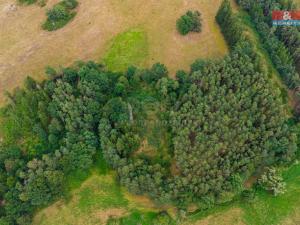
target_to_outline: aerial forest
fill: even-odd
[[[101,64],[91,61],[74,63],[72,66],[56,69],[50,67],[46,68],[47,80],[37,81],[28,76],[24,83],[24,87],[7,94],[8,104],[0,110],[0,125],[0,224],[30,224],[34,213],[63,196],[67,176],[77,170],[89,170],[101,156],[112,170],[116,171],[118,182],[132,193],[147,195],[158,204],[171,204],[183,209],[192,203],[203,209],[215,204],[228,201],[243,192],[243,183],[259,168],[292,162],[297,156],[297,143],[296,120],[288,114],[279,89],[271,82],[268,74],[254,45],[233,13],[229,1],[224,0],[219,10],[216,19],[230,47],[230,53],[222,59],[206,60],[201,59],[192,64],[190,72],[181,70],[176,73],[176,79],[170,78],[167,67],[159,62],[146,69],[131,66],[124,72],[113,72],[108,70]],[[238,0],[239,4],[250,13],[274,64],[278,70],[282,79],[290,89],[296,90],[300,82],[298,73],[299,61],[299,41],[296,34],[294,39],[290,40],[283,28],[271,33],[270,22],[260,15],[270,15],[270,9],[281,6],[277,3],[262,6],[245,0]],[[160,135],[163,143],[153,144],[156,149],[155,154],[147,154],[140,149],[150,122],[165,133]],[[268,183],[267,175],[261,183]],[[296,31],[292,28],[286,31],[292,33]],[[53,12],[49,11],[49,19]]]

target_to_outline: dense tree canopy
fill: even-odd
[[[268,52],[273,63],[276,68],[284,81],[289,88],[297,90],[300,84],[299,71],[300,43],[300,39],[299,32],[296,28],[290,27],[280,27],[276,28],[272,27],[272,23],[271,16],[273,10],[282,10],[291,9],[295,7],[292,1],[266,0],[260,1],[262,0],[237,0],[238,4],[248,11],[257,30],[261,38],[264,47]],[[276,30],[274,33],[274,28]]]
[[[0,142],[0,224],[30,224],[32,213],[63,195],[66,177],[71,173],[78,170],[83,171],[90,169],[97,157],[101,154],[112,169],[116,170],[120,183],[136,194],[146,194],[161,203],[173,203],[180,207],[185,207],[192,202],[206,207],[218,202],[225,201],[241,191],[242,183],[259,167],[292,160],[296,151],[296,137],[288,126],[283,104],[278,90],[268,78],[260,63],[260,57],[249,40],[243,36],[243,30],[234,18],[228,1],[224,1],[218,13],[217,19],[231,47],[231,53],[222,60],[197,60],[192,64],[190,73],[178,71],[175,79],[168,78],[168,69],[162,64],[156,63],[149,69],[138,69],[130,66],[125,73],[114,73],[93,62],[79,62],[70,67],[56,71],[50,67],[45,71],[50,78],[40,83],[30,78],[25,81],[25,88],[16,90],[13,94],[8,94],[9,104],[1,109]],[[144,142],[149,142],[152,152],[143,151]]]
[[[174,156],[177,166],[181,172],[181,185],[185,192],[200,196],[212,191],[219,194],[223,190],[230,190],[230,179],[236,174],[250,174],[259,165],[271,163],[279,159],[291,160],[296,150],[295,137],[291,135],[285,122],[283,106],[278,97],[278,92],[275,91],[267,80],[268,76],[260,71],[252,58],[243,51],[247,48],[247,42],[240,46],[228,57],[222,61],[208,64],[204,69],[194,72],[191,76],[192,84],[185,95],[178,101],[172,116],[173,120],[172,127],[174,134]]]

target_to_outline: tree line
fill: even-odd
[[[260,36],[264,47],[269,54],[274,66],[289,89],[294,90],[298,96],[298,91],[300,83],[299,73],[300,69],[299,65],[300,55],[300,38],[299,31],[296,27],[286,26],[278,26],[276,27],[272,26],[272,10],[291,10],[295,9],[295,4],[291,1],[269,0],[262,0],[264,1],[257,0],[253,1],[247,0],[237,0],[237,2],[242,8],[248,12],[254,24],[256,29]]]

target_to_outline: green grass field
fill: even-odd
[[[103,58],[103,62],[108,69],[114,71],[125,71],[130,65],[139,66],[145,66],[144,64],[146,59],[149,54],[149,48],[146,33],[141,29],[132,29],[118,35],[110,42],[108,51],[105,54]]]
[[[254,203],[250,204],[241,204],[241,206],[245,212],[245,220],[247,225],[267,225],[280,224],[283,220],[289,216],[299,207],[300,203],[300,164],[297,163],[288,169],[283,171],[283,175],[284,179],[287,184],[287,190],[285,194],[275,197],[263,191],[258,191],[257,195],[257,199]]]
[[[287,184],[287,190],[285,194],[275,197],[271,195],[271,194],[261,190],[257,191],[255,200],[252,202],[245,202],[241,199],[237,199],[231,202],[215,207],[211,209],[190,215],[186,224],[209,225],[215,225],[215,218],[219,218],[217,225],[233,225],[237,224],[252,225],[286,225],[286,221],[293,219],[289,217],[295,217],[299,218],[300,210],[299,212],[300,198],[299,199],[300,191],[300,163],[296,163],[289,168],[283,168],[283,175],[284,179]],[[297,225],[297,223],[290,222],[289,225]]]
[[[117,217],[122,225],[137,225],[141,224],[146,225],[157,225],[153,222],[157,219],[159,209],[153,208],[152,203],[148,204],[148,198],[146,202],[143,198],[131,195],[127,192],[116,183],[116,178],[114,173],[110,172],[105,175],[103,174],[99,174],[94,171],[82,184],[81,186],[73,191],[67,199],[61,200],[46,208],[40,211],[35,217],[33,224],[38,225],[65,225],[69,224],[76,225],[92,225],[109,223],[109,220]]]
[[[110,220],[117,217],[121,225],[138,225],[142,223],[144,225],[156,225],[157,218],[159,214],[159,211],[168,210],[168,207],[163,209],[155,206],[147,197],[133,195],[129,193],[117,183],[115,173],[108,169],[105,162],[101,156],[99,156],[94,167],[88,172],[77,171],[69,176],[67,181],[67,185],[63,199],[56,202],[50,206],[38,212],[34,219],[33,224],[38,225],[93,225],[110,223]]]

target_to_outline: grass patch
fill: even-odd
[[[148,55],[148,47],[147,38],[145,32],[139,29],[133,29],[126,32],[120,34],[114,38],[111,42],[110,47],[104,56],[103,61],[106,66],[109,70],[116,71],[123,71],[127,69],[129,65],[142,66],[146,59]]]
[[[300,164],[296,164],[283,172],[284,179],[287,184],[287,190],[285,194],[275,197],[268,193],[262,190],[257,192],[257,199],[255,202],[241,205],[245,212],[244,217],[247,225],[271,225],[278,224],[284,219],[290,215],[293,211],[300,203],[300,197],[299,199],[300,191]]]
[[[130,215],[116,219],[112,218],[108,220],[107,225],[156,225],[174,225],[176,224],[174,220],[168,215],[165,213],[148,212],[144,212],[138,210],[134,211],[133,211]]]
[[[80,211],[85,213],[90,212],[95,208],[100,209],[116,208],[127,207],[128,202],[123,196],[121,189],[114,181],[114,180],[109,177],[105,176],[95,176],[90,180],[82,187],[78,193],[78,202],[77,206],[80,210]]]
[[[86,180],[82,183],[81,187],[72,192],[72,197],[67,201],[60,201],[40,211],[36,216],[33,224],[62,225],[70,224],[74,225],[89,224],[101,224],[99,216],[100,215],[109,213],[110,209],[113,211],[117,209],[122,209],[122,211],[127,211],[128,201],[124,196],[119,186],[115,181],[115,177],[113,173],[105,175],[98,175],[94,173]]]
[[[205,224],[212,224],[205,221],[209,217],[220,217],[221,214],[223,219],[230,215],[233,209],[238,208],[242,209],[243,213],[239,217],[238,219],[247,225],[273,225],[282,224],[283,221],[294,215],[293,213],[300,203],[300,164],[295,164],[287,169],[283,170],[283,177],[287,185],[287,190],[285,194],[276,197],[265,191],[261,190],[256,191],[257,196],[255,201],[250,203],[248,202],[244,202],[240,199],[237,199],[231,202],[225,203],[221,205],[218,205],[210,209],[193,213],[188,216],[188,221],[192,224],[196,222],[202,220],[208,223],[202,223]],[[223,220],[219,224],[231,225],[232,223]]]
[[[99,152],[96,157],[95,162],[91,170],[86,171],[78,170],[68,175],[66,179],[65,191],[64,195],[66,200],[70,200],[72,193],[73,190],[80,188],[83,182],[87,180],[92,174],[103,175],[107,175],[109,171],[109,168],[105,160],[104,160],[102,152]]]
[[[108,221],[107,225],[116,225],[114,224],[123,225],[137,225],[141,224],[146,225],[150,225],[154,224],[152,222],[155,218],[157,214],[158,213],[153,212],[149,212],[143,213],[139,211],[135,211],[128,216],[118,219],[113,219],[109,221]],[[116,222],[117,221],[119,222]]]

